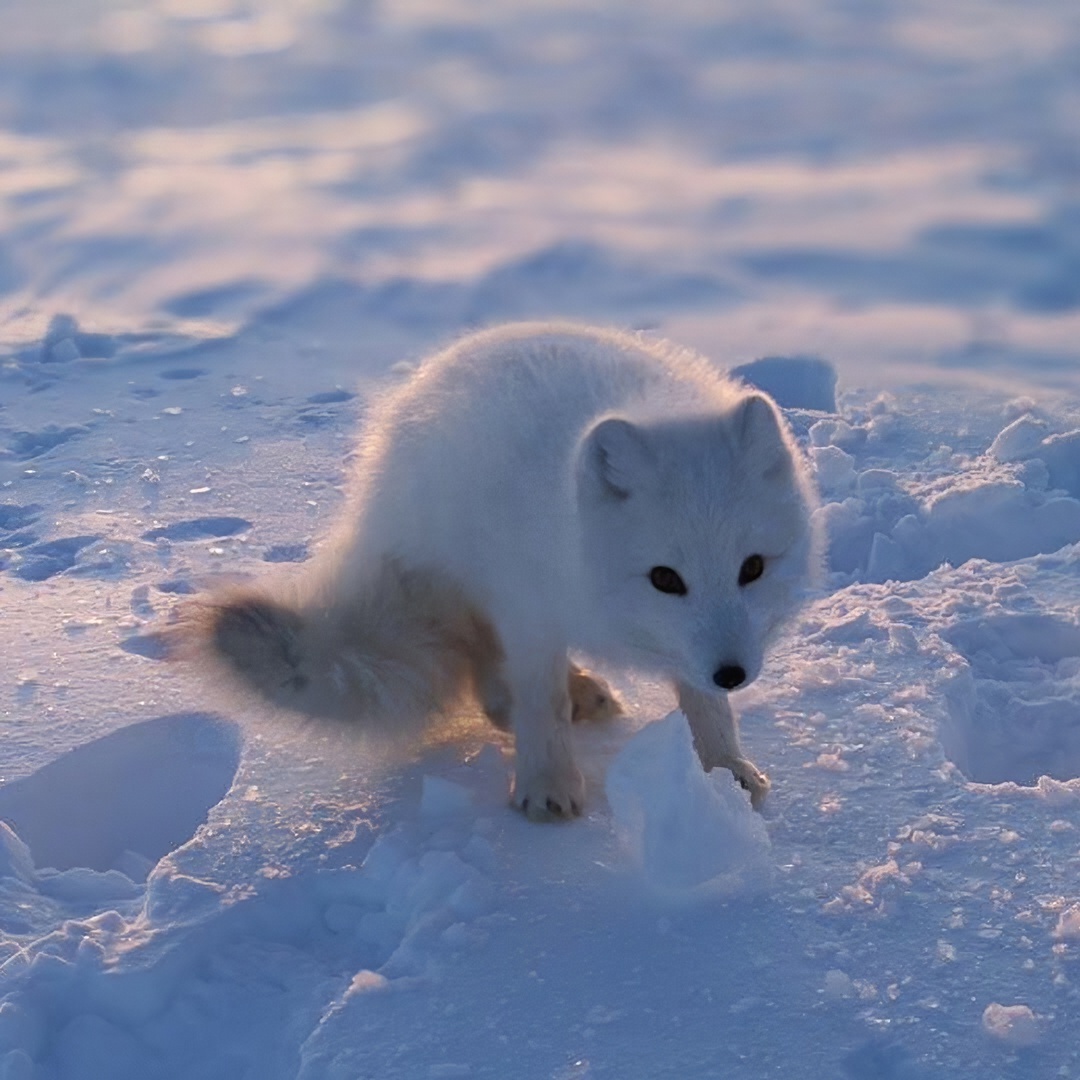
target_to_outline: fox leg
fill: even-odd
[[[584,802],[584,779],[573,758],[571,734],[571,706],[565,652],[550,653],[539,658],[534,653],[527,656],[509,649],[505,668],[506,684],[510,691],[510,721],[515,736],[516,764],[512,802],[533,821],[547,821],[580,815]]]
[[[702,765],[707,772],[719,766],[729,769],[741,785],[750,792],[752,807],[759,808],[770,788],[769,778],[743,755],[739,743],[737,723],[726,693],[704,693],[684,683],[678,683],[676,688],[680,707],[688,719],[695,747]]]
[[[497,665],[486,666],[476,665],[474,669],[474,683],[476,696],[484,713],[493,725],[503,731],[509,731],[511,727],[511,692]]]
[[[572,722],[580,722],[610,719],[623,714],[623,707],[607,683],[569,661],[568,667],[567,686],[570,700]],[[501,656],[483,653],[474,657],[473,677],[476,696],[485,714],[493,725],[504,731],[511,730],[511,693],[502,671]]]
[[[478,611],[473,611],[473,633],[470,645],[470,663],[473,692],[484,713],[492,724],[503,731],[509,731],[511,726],[511,693],[505,677],[505,656],[502,644],[493,625],[485,615]]]

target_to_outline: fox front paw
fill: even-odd
[[[760,809],[771,786],[770,779],[751,762],[744,758],[724,762],[724,767],[728,768],[742,787],[749,792],[753,809]]]
[[[594,676],[586,670],[572,667],[569,675],[568,686],[571,702],[573,722],[578,722],[607,720],[622,715],[624,711],[621,704],[606,682]]]
[[[581,814],[584,804],[584,777],[572,763],[561,769],[549,769],[526,775],[519,774],[515,779],[512,803],[532,821],[543,822],[571,819]]]

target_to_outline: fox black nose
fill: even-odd
[[[746,671],[739,665],[723,665],[713,674],[713,681],[721,688],[727,690],[733,690],[746,681]]]

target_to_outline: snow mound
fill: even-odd
[[[835,413],[837,409],[836,396],[837,373],[829,362],[821,358],[801,356],[785,357],[775,356],[762,358],[731,369],[731,375],[767,393],[782,407]]]
[[[748,794],[740,788],[731,773],[722,768],[706,775],[699,763],[685,716],[679,711],[645,727],[622,750],[608,768],[605,790],[618,834],[651,885],[665,894],[701,893],[724,896],[753,890],[768,882],[770,841],[762,818],[751,810]]]
[[[899,419],[887,402],[876,402],[860,417],[820,419],[809,428],[809,454],[824,501],[817,518],[828,539],[828,565],[841,582],[917,581],[942,565],[960,566],[972,559],[1006,562],[1052,553],[1080,539],[1080,430],[1049,436],[1047,423],[1026,414],[1010,422],[976,452],[960,452],[947,445],[931,446],[925,457],[899,472],[872,464],[909,421]]]
[[[1016,462],[1039,461],[1047,468],[1047,484],[1053,489],[1065,491],[1074,496],[1080,496],[1080,429],[1058,434],[1049,433],[1047,423],[1026,413],[1011,423],[998,434],[987,453],[996,460],[1009,463]]]

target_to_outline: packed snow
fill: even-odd
[[[1080,1077],[1080,21],[1070,0],[894,5],[775,0],[753,4],[308,0],[8,1],[0,11],[0,732],[0,1079],[5,1080],[222,1080],[760,1078],[887,1080]],[[728,773],[703,774],[669,692],[634,672],[606,671],[628,714],[575,731],[590,801],[573,824],[533,825],[507,805],[512,744],[472,715],[452,718],[423,744],[395,753],[234,700],[166,656],[177,607],[218,583],[297,568],[335,520],[368,397],[458,332],[508,319],[549,315],[615,325],[687,343],[777,397],[813,466],[827,546],[822,582],[753,685],[734,695],[746,750],[774,784],[760,814]]]

